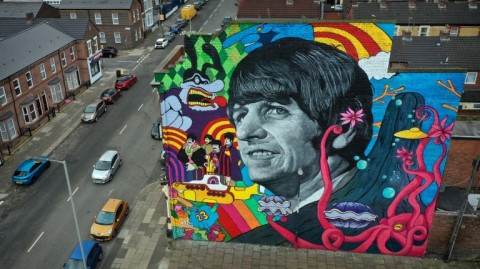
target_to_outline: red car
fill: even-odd
[[[117,78],[116,82],[115,83],[115,89],[126,90],[135,83],[137,82],[137,78],[136,75],[132,74],[128,75],[123,75]]]
[[[102,93],[100,97],[103,100],[107,103],[112,104],[121,96],[121,91],[113,88],[106,88]]]

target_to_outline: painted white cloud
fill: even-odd
[[[365,71],[370,79],[375,78],[373,79],[379,80],[385,78],[389,78],[396,74],[394,73],[387,73],[388,69],[390,53],[387,53],[382,51],[376,55],[369,58],[360,59],[358,63],[361,68]]]

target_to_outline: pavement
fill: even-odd
[[[103,264],[101,268],[152,269],[213,268],[243,269],[252,268],[268,269],[273,268],[378,268],[406,268],[480,268],[480,262],[464,261],[451,261],[447,263],[437,257],[414,258],[410,257],[364,254],[303,249],[296,249],[287,247],[265,246],[235,243],[220,243],[186,240],[177,240],[167,237],[167,219],[166,200],[161,183],[157,181],[145,187],[131,206],[131,212],[116,240],[122,240],[122,244],[116,253],[108,253],[109,257],[115,256],[111,264]],[[10,155],[4,156],[6,162],[0,168],[0,206],[14,187],[9,177],[19,163],[29,156],[42,155],[50,155],[56,148],[80,123],[80,116],[85,105],[98,97],[103,89],[112,85],[115,78],[115,72],[106,68],[101,79],[87,89],[83,88],[71,103],[62,107],[50,121],[36,130],[17,148]]]

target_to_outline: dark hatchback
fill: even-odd
[[[168,31],[169,32],[165,32],[163,36],[163,38],[167,39],[170,42],[174,40],[176,35],[175,34],[175,33]]]
[[[108,58],[116,57],[118,54],[118,50],[116,48],[112,47],[106,47],[102,49],[102,57],[110,57]]]
[[[104,90],[101,95],[100,98],[106,102],[104,103],[113,104],[121,95],[121,91],[113,88],[108,88]]]

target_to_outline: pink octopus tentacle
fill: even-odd
[[[416,176],[410,183],[403,188],[388,207],[387,216],[390,218],[394,216],[398,207],[398,206],[404,198],[408,196],[411,192],[420,186],[423,178],[419,176]]]

